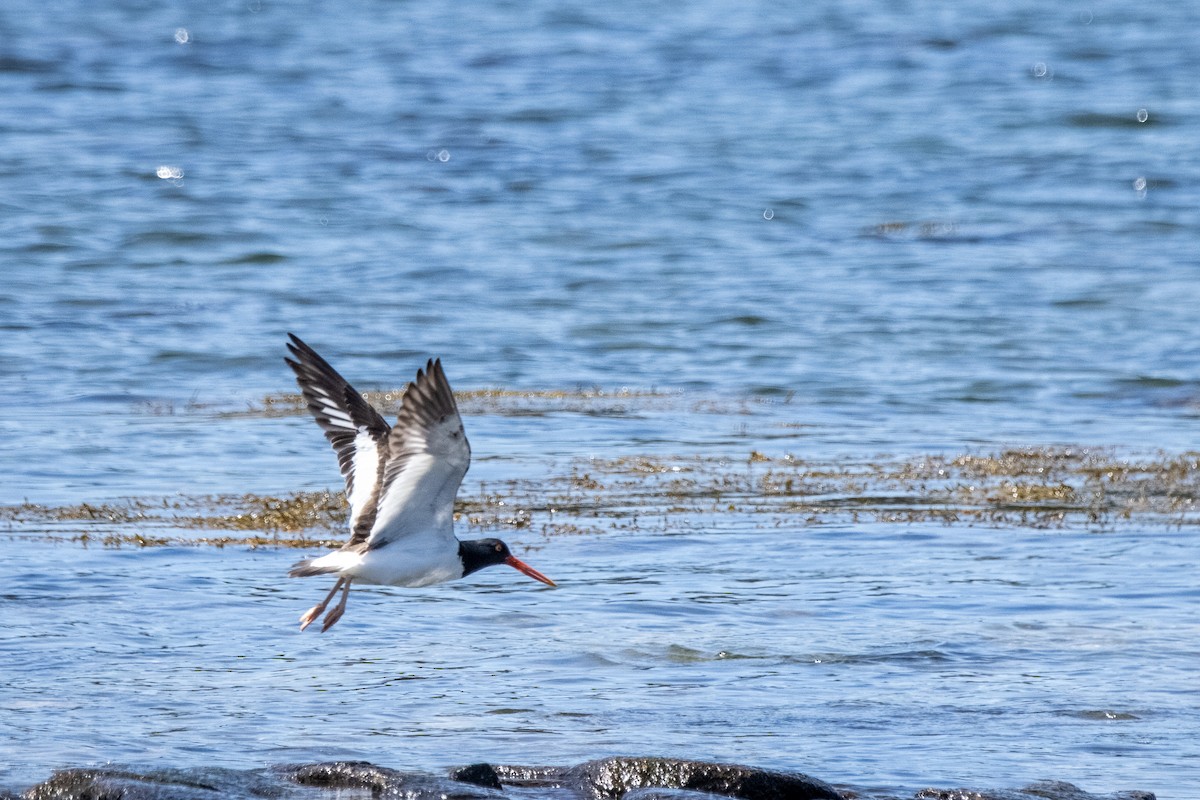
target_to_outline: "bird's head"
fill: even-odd
[[[476,540],[461,541],[459,549],[464,566],[464,576],[486,567],[502,564],[510,566],[530,577],[551,586],[556,585],[553,581],[514,556],[503,541],[493,538]]]

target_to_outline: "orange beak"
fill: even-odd
[[[532,578],[551,586],[557,586],[552,580],[515,557],[511,555],[505,559],[505,563]]]

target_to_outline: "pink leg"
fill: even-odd
[[[301,626],[299,630],[303,631],[323,612],[330,601],[339,589],[345,582],[348,588],[349,580],[343,577],[339,577],[333,588],[322,602],[315,606],[300,617]]]
[[[344,582],[342,595],[338,604],[328,612],[323,623],[322,632],[326,631],[336,623],[344,614],[348,598],[351,582],[351,578],[343,578]]]

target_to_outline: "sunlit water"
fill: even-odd
[[[292,386],[281,358],[285,330],[304,335],[363,389],[399,387],[428,355],[442,355],[455,388],[661,390],[685,397],[667,411],[632,400],[611,414],[475,415],[466,421],[476,457],[467,485],[560,470],[571,458],[649,453],[897,455],[1055,442],[1177,452],[1200,449],[1197,93],[1199,16],[1190,5],[962,3],[938,10],[881,3],[775,4],[302,4],[233,2],[201,8],[15,1],[0,11],[0,503],[58,503],[248,491],[278,494],[337,485],[334,459],[309,419],[221,416]],[[296,552],[231,548],[108,549],[3,538],[0,607],[0,785],[26,786],[57,766],[91,763],[251,766],[347,756],[426,770],[472,760],[569,763],[619,752],[717,758],[810,772],[832,782],[910,790],[925,785],[1017,786],[1042,777],[1100,791],[1139,787],[1182,798],[1200,786],[1196,535],[1135,524],[1097,532],[842,524],[772,528],[726,514],[665,530],[651,518],[578,537],[505,536],[562,587],[546,590],[505,569],[427,591],[356,590],[346,619],[329,635],[297,634],[294,619],[328,587],[282,577]]]

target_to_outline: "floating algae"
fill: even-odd
[[[1133,458],[1112,451],[1081,448],[1032,448],[954,456],[887,457],[868,460],[816,461],[752,451],[737,457],[636,455],[574,460],[558,475],[490,483],[473,494],[465,492],[456,505],[456,517],[463,528],[480,531],[528,528],[546,535],[595,534],[622,528],[656,526],[665,531],[716,525],[736,514],[739,524],[771,528],[866,522],[1048,528],[1074,527],[1101,528],[1135,520],[1142,524],[1189,525],[1200,523],[1200,453]],[[279,496],[232,495],[131,499],[116,503],[45,506],[30,503],[0,508],[0,517],[12,535],[70,539],[114,545],[194,544],[293,547],[337,546],[345,537],[346,509],[342,492],[324,491]]]

